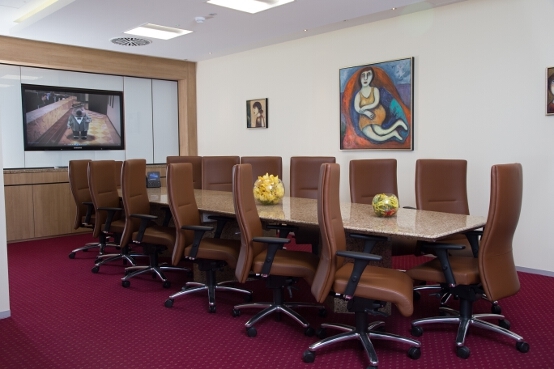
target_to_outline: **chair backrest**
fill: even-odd
[[[426,210],[462,214],[469,214],[469,208],[467,196],[467,185],[466,181],[467,173],[467,161],[455,159],[420,159],[416,161],[416,180],[415,184],[416,196],[416,207],[421,210]]]
[[[150,214],[150,204],[147,192],[145,177],[146,171],[146,159],[130,159],[123,162],[121,180],[121,188],[123,205],[125,212],[125,228],[121,245],[125,245],[130,242],[131,238],[133,232],[137,231],[140,225],[140,219],[130,217],[131,214]]]
[[[90,202],[91,198],[87,176],[87,170],[88,164],[92,160],[69,160],[68,173],[70,189],[74,199],[76,207],[76,212],[73,226],[75,230],[82,226],[83,218],[87,212],[87,206],[82,204],[85,202]]]
[[[339,268],[344,264],[344,258],[335,255],[337,251],[341,251],[346,249],[346,238],[344,230],[340,208],[339,190],[340,176],[340,168],[339,164],[327,163],[321,165],[320,171],[317,203],[318,221],[320,229],[321,239],[321,250],[319,264],[311,288],[312,293],[318,302],[323,302],[327,297],[333,285],[335,272]]]
[[[360,159],[358,160],[351,160],[349,164],[349,181],[351,202],[366,204],[371,204],[374,196],[379,193],[390,193],[395,194],[398,198],[397,175],[397,159]]]
[[[179,229],[184,225],[199,225],[201,220],[194,194],[193,177],[193,165],[190,163],[170,163],[167,168],[167,188],[168,200],[175,226],[178,229],[176,246],[173,250],[172,261],[172,265],[177,265],[182,258],[184,253],[185,247],[193,242],[194,235],[194,231]]]
[[[112,160],[99,160],[97,161],[91,161],[88,165],[88,181],[92,200],[95,209],[103,207],[121,207],[117,186],[117,181],[114,173],[117,166],[116,162]],[[96,220],[93,235],[94,237],[98,237],[107,218],[107,212],[103,211],[97,211],[96,216]]]
[[[264,250],[264,245],[252,241],[253,238],[263,236],[262,224],[258,214],[252,189],[252,168],[250,164],[238,164],[233,167],[232,175],[233,181],[233,197],[236,220],[239,226],[241,238],[241,247],[235,271],[235,276],[239,282],[244,283],[249,275],[254,257]]]
[[[257,177],[267,174],[271,174],[276,175],[283,181],[282,172],[282,157],[278,156],[247,156],[245,157],[241,157],[241,164],[249,164],[252,166],[253,184],[257,179]]]
[[[188,163],[192,164],[192,169],[193,189],[202,189],[202,156],[167,156],[166,161],[167,165],[174,163]]]
[[[318,181],[321,164],[326,163],[335,163],[336,161],[335,157],[317,157],[299,156],[297,157],[291,157],[290,164],[290,196],[293,197],[309,198],[316,199],[318,194]]]
[[[202,156],[202,189],[207,190],[225,191],[232,192],[232,170],[233,166],[240,163],[240,156]]]
[[[478,259],[481,282],[488,299],[494,301],[513,295],[519,290],[520,286],[513,257],[512,244],[514,235],[519,219],[522,203],[522,191],[523,181],[521,163],[494,165],[491,170],[491,191],[488,215],[483,235],[480,242]]]
[[[121,187],[121,172],[123,161],[115,161],[115,175],[116,185],[119,190]]]

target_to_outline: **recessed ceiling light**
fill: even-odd
[[[150,23],[147,23],[140,26],[125,32],[124,33],[138,36],[154,38],[158,39],[167,40],[193,32],[187,30],[176,28],[163,26]]]
[[[287,3],[293,2],[295,0],[209,0],[208,3],[241,11],[246,12],[253,14],[262,11],[278,6],[283,5]]]

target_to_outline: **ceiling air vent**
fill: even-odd
[[[152,41],[145,39],[133,37],[117,37],[119,38],[114,38],[110,40],[113,43],[117,45],[124,46],[144,46],[150,44]]]

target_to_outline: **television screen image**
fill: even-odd
[[[110,91],[22,84],[22,98],[24,130],[24,145],[26,151],[49,150],[124,150],[124,134],[123,93],[119,91]]]

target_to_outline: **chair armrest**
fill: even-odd
[[[365,252],[345,251],[339,251],[335,254],[338,256],[346,257],[354,259],[354,266],[343,295],[346,300],[352,299],[358,284],[361,278],[361,275],[366,267],[370,261],[378,261],[382,260],[382,256],[371,254]]]
[[[267,248],[266,258],[262,267],[262,270],[260,274],[264,277],[267,277],[270,273],[271,268],[275,255],[278,250],[283,249],[284,245],[290,242],[290,239],[286,238],[270,237],[256,237],[251,241],[258,242],[266,244],[268,249]]]
[[[157,216],[148,214],[131,214],[130,217],[137,218],[141,219],[141,221],[137,235],[137,239],[132,241],[135,243],[142,243],[142,239],[144,235],[144,233],[149,224],[150,223],[154,220],[158,218]]]
[[[385,241],[388,239],[385,237],[378,236],[374,236],[363,234],[359,234],[353,233],[349,235],[352,238],[360,239],[364,239],[365,241],[363,253],[371,253],[372,250],[375,245],[380,241]]]
[[[94,211],[94,206],[92,202],[83,202],[83,205],[87,206],[87,210],[85,216],[84,225],[89,226],[91,225],[91,218]]]
[[[213,227],[208,226],[194,225],[185,225],[180,228],[186,230],[190,230],[194,231],[194,237],[192,247],[190,252],[187,258],[191,260],[197,259],[196,258],[200,244],[205,232],[213,230]]]
[[[97,209],[100,211],[105,211],[107,212],[107,216],[104,227],[103,232],[105,233],[109,233],[111,228],[111,224],[113,220],[116,213],[121,211],[123,210],[122,208],[114,207],[101,207]]]
[[[227,222],[232,220],[235,218],[231,217],[218,215],[211,215],[207,217],[209,218],[208,219],[216,220],[217,224],[216,229],[214,234],[214,238],[220,238],[225,225]]]
[[[447,283],[451,287],[455,287],[456,283],[450,264],[449,259],[448,250],[461,250],[466,247],[463,245],[449,244],[435,243],[424,243],[423,246],[424,247],[432,248],[440,263]]]

